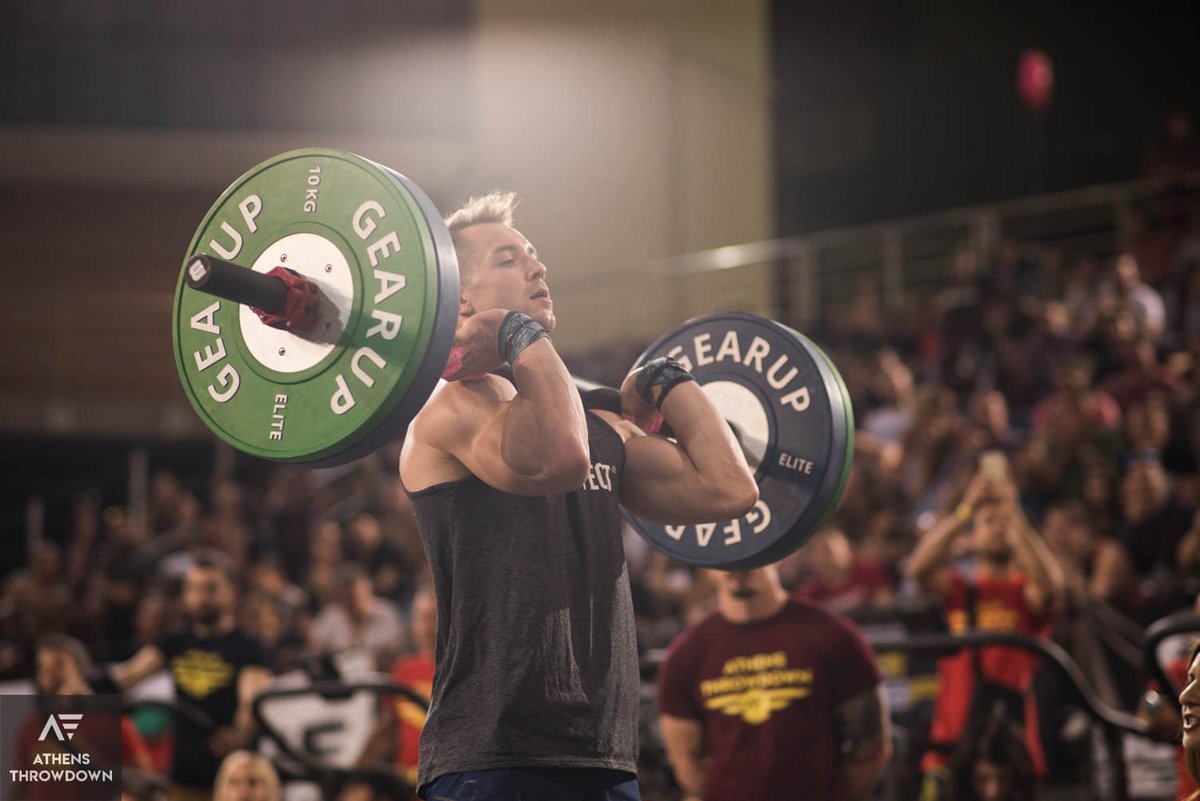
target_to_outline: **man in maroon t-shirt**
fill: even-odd
[[[685,800],[740,801],[780,797],[789,790],[813,801],[855,801],[869,796],[891,755],[889,716],[881,678],[871,650],[852,623],[817,605],[788,597],[774,565],[751,571],[709,571],[718,588],[718,609],[673,641],[660,671],[658,705],[667,753]]]

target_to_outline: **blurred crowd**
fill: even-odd
[[[887,309],[870,285],[843,307],[826,309],[820,329],[805,332],[827,350],[849,387],[857,424],[856,456],[840,508],[829,524],[779,567],[787,590],[847,613],[891,609],[921,597],[905,566],[923,536],[958,505],[985,452],[1003,453],[1025,516],[1059,563],[1066,594],[1046,634],[1069,651],[1104,698],[1125,709],[1137,705],[1148,679],[1126,654],[1147,624],[1195,605],[1200,577],[1200,200],[1183,188],[1197,156],[1165,150],[1149,166],[1162,192],[1134,210],[1126,240],[1109,252],[1074,252],[1046,243],[1006,241],[986,255],[965,245],[952,255],[948,278],[936,292]],[[156,465],[142,511],[94,495],[77,497],[71,530],[51,531],[35,543],[26,565],[8,574],[0,598],[0,678],[32,677],[37,643],[49,633],[69,634],[98,664],[121,662],[184,623],[181,583],[199,553],[222,552],[235,582],[237,626],[265,644],[271,674],[316,670],[324,656],[354,654],[382,673],[421,646],[414,634],[414,601],[430,582],[411,507],[396,478],[397,443],[342,469],[323,470],[261,465],[215,474],[201,486],[184,486],[178,465]],[[642,650],[648,661],[686,626],[713,609],[714,590],[703,572],[669,561],[628,530],[626,541]],[[615,385],[641,347],[567,359],[593,378]],[[969,556],[967,539],[955,543],[954,558]]]

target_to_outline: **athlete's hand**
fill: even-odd
[[[620,397],[622,416],[631,421],[644,430],[651,433],[658,431],[663,421],[662,415],[655,409],[654,405],[646,401],[637,390],[636,385],[637,378],[643,368],[638,368],[630,372],[624,380],[620,389]]]
[[[505,364],[499,356],[498,342],[499,328],[508,311],[500,308],[477,313],[461,322],[457,328],[449,360],[441,377],[449,381],[478,379]]]

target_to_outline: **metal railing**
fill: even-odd
[[[876,294],[881,310],[898,309],[914,296],[926,295],[945,284],[955,252],[965,247],[983,265],[1005,240],[1103,258],[1131,245],[1139,218],[1152,225],[1161,221],[1162,209],[1146,201],[1167,200],[1169,209],[1200,203],[1200,174],[1192,173],[1170,184],[1169,192],[1162,181],[1145,180],[1100,184],[1078,189],[810,233],[797,236],[733,245],[660,260],[655,265],[661,272],[676,276],[699,276],[725,271],[770,265],[774,274],[774,295],[769,301],[771,317],[806,326],[821,322],[826,311],[868,289]]]

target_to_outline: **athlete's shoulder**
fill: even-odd
[[[478,379],[449,382],[439,382],[410,425],[410,435],[414,435],[420,440],[428,440],[429,436],[449,429],[453,431],[477,416],[490,416],[504,403],[511,401],[515,394],[515,388],[509,382],[498,376],[487,375]]]

